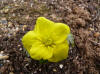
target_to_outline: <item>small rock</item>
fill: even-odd
[[[1,35],[0,35],[1,38],[3,36]]]
[[[61,64],[58,66],[62,69],[63,68],[63,64]]]
[[[21,48],[18,50],[22,51],[22,48]]]
[[[51,16],[53,19],[57,18],[56,14],[52,14]]]
[[[56,72],[58,71],[54,68],[53,71]]]
[[[94,31],[94,28],[89,28],[90,31]]]
[[[31,3],[30,6],[33,7],[33,3]]]
[[[15,74],[13,72],[9,72],[9,74]]]
[[[99,37],[100,35],[99,31],[98,33],[97,31],[94,35],[95,37]]]
[[[24,65],[26,66],[25,67],[29,65],[28,63]]]
[[[4,60],[9,58],[9,56],[8,55],[4,55],[0,53],[0,60]]]
[[[12,35],[8,33],[7,35],[9,39],[11,36]]]
[[[23,30],[24,32],[26,27],[27,29],[27,25],[25,25],[23,26]]]
[[[16,33],[14,31],[13,35],[16,36]]]
[[[17,0],[12,0],[15,2]]]
[[[20,28],[16,27],[16,32],[20,30],[18,29]]]
[[[3,54],[4,52],[5,51],[1,51],[0,53]]]
[[[10,60],[6,60],[6,62],[10,62]]]
[[[7,19],[6,18],[2,18],[1,21],[2,24],[7,24]]]
[[[8,27],[12,27],[13,26],[11,22],[8,22]]]
[[[21,0],[21,2],[24,2],[24,0]]]
[[[31,17],[28,15],[26,15],[25,18],[27,20]]]
[[[20,6],[16,3],[13,5],[16,7]]]
[[[14,18],[16,16],[14,12],[12,15]]]
[[[28,25],[24,25],[23,28],[26,28],[27,26]]]
[[[35,74],[38,72],[36,71],[34,71]]]
[[[41,71],[41,68],[38,70]]]
[[[5,10],[4,8],[4,13],[8,13],[9,9],[7,7]]]
[[[19,48],[21,45],[18,45]]]

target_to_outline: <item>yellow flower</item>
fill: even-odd
[[[55,23],[43,17],[39,17],[36,22],[36,24],[34,30],[30,31],[24,35],[23,39],[22,37],[22,42],[24,46],[24,49],[25,47],[31,57],[32,58],[36,60],[41,60],[41,59],[50,61],[51,62],[57,62],[67,58],[68,57],[69,45],[67,39],[67,38],[70,33],[70,29],[68,25],[61,23]]]

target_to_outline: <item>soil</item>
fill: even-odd
[[[2,53],[2,55],[6,57],[1,58],[3,59],[0,59],[0,74],[100,74],[100,0],[0,0],[0,57]],[[37,17],[41,17],[39,16],[43,16],[53,21],[57,22],[61,22],[69,25],[71,29],[71,31],[74,36],[75,43],[75,47],[71,48],[70,47],[69,55],[67,59],[57,63],[53,63],[49,62],[44,64],[42,64],[37,61],[32,59],[26,55],[24,49],[22,45],[21,39],[25,33],[33,29],[36,21]]]

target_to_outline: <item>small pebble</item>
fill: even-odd
[[[89,28],[90,31],[94,31],[94,28]]]
[[[3,36],[1,35],[0,35],[1,38]]]
[[[18,45],[19,48],[21,45]]]
[[[61,64],[58,66],[62,69],[63,68],[63,64]]]
[[[13,72],[9,72],[9,74],[15,74]]]
[[[38,70],[41,71],[41,68]]]
[[[28,63],[24,65],[26,66],[25,67],[29,65]]]
[[[15,2],[17,0],[12,0]]]
[[[28,26],[26,25],[23,26],[23,31],[25,31],[25,28]]]
[[[16,16],[14,12],[12,15],[14,18]]]
[[[33,7],[33,3],[31,3],[30,6]]]
[[[4,55],[0,53],[0,60],[4,60],[9,58],[9,56],[8,55]]]
[[[4,56],[1,54],[0,52],[0,56]]]
[[[24,25],[23,28],[26,28],[27,26],[28,25]]]
[[[98,33],[97,31],[94,35],[95,37],[99,37],[100,35],[99,31]]]
[[[38,72],[36,71],[34,71],[35,74]]]
[[[30,18],[29,15],[26,15],[25,18],[27,20]]]
[[[21,0],[21,2],[24,2],[24,0]]]
[[[52,14],[51,16],[53,19],[57,18],[56,14]]]
[[[9,39],[11,36],[12,35],[8,33],[7,35]]]
[[[6,18],[2,18],[1,20],[2,24],[7,24],[7,19]]]
[[[54,68],[53,71],[56,72],[58,71]]]
[[[17,26],[15,30],[18,31],[19,31],[19,28]]]
[[[3,54],[4,52],[5,51],[1,51],[0,53]]]
[[[21,51],[22,49],[23,48],[18,49]]]
[[[13,26],[11,22],[8,22],[8,27],[12,27]]]
[[[10,62],[10,60],[6,60],[6,62]]]
[[[5,10],[4,8],[4,13],[8,13],[9,9],[7,7]]]

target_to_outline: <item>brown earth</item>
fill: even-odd
[[[0,0],[0,54],[4,54],[9,57],[7,57],[5,58],[0,60],[0,74],[99,74],[100,72],[100,0]],[[57,22],[61,22],[69,25],[74,36],[75,40],[75,46],[74,48],[70,48],[69,55],[69,56],[67,59],[57,63],[51,63],[41,64],[37,61],[33,60],[29,57],[27,57],[24,51],[21,40],[22,36],[27,32],[33,29],[36,20],[38,16],[43,16],[53,21]],[[61,68],[60,66],[62,65],[63,67]]]

